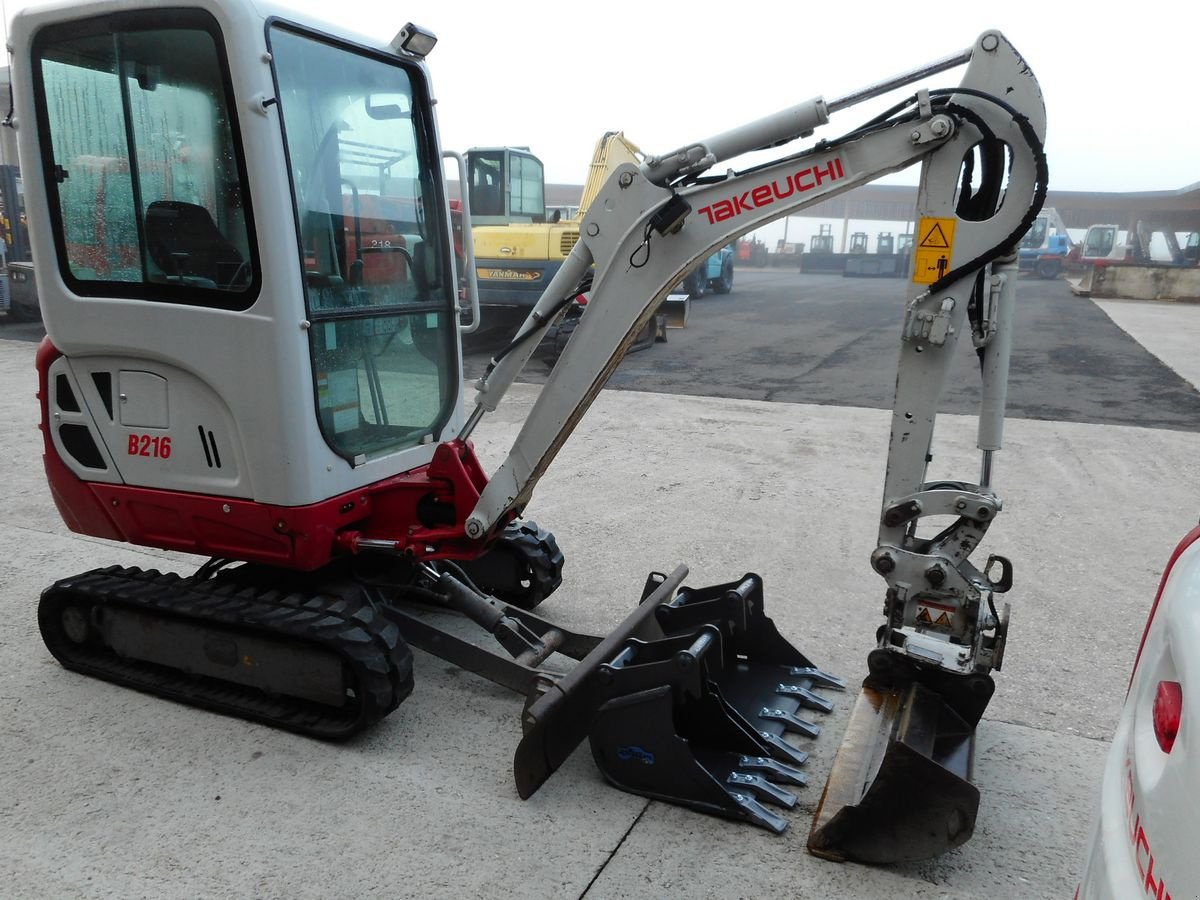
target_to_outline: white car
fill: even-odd
[[[1200,897],[1200,530],[1198,526],[1187,535],[1172,554],[1150,613],[1135,662],[1129,690],[1103,773],[1099,811],[1077,896],[1078,900],[1190,900]]]

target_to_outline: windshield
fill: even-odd
[[[440,161],[436,156],[428,104],[400,60],[384,60],[276,25],[272,30],[272,50],[291,171],[308,310],[318,412],[325,436],[336,451],[356,462],[432,440],[449,415],[458,390],[454,280],[451,275]]]
[[[1116,238],[1116,229],[1111,227],[1098,227],[1090,229],[1086,235],[1083,255],[1087,257],[1106,257],[1112,252]]]
[[[1048,227],[1048,219],[1045,217],[1038,217],[1030,228],[1021,242],[1021,248],[1034,249],[1042,247],[1045,244]]]

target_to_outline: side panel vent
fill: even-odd
[[[94,439],[86,425],[64,423],[59,426],[59,435],[63,447],[70,456],[83,467],[99,470],[107,470],[107,466],[101,453]]]
[[[79,404],[67,375],[59,373],[55,379],[55,403],[58,409],[65,412],[77,413],[81,412]]]
[[[220,469],[222,466],[219,452],[215,437],[211,430],[207,430],[201,424],[198,428],[198,432],[202,445],[207,463],[210,468]]]
[[[112,381],[112,376],[110,372],[92,372],[92,379],[108,414],[110,420],[114,419],[114,403]]]

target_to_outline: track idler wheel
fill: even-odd
[[[522,609],[531,610],[537,606],[561,585],[564,557],[552,533],[540,527],[536,522],[527,520],[510,523],[486,552],[478,558],[459,564],[481,590],[503,602]]]

